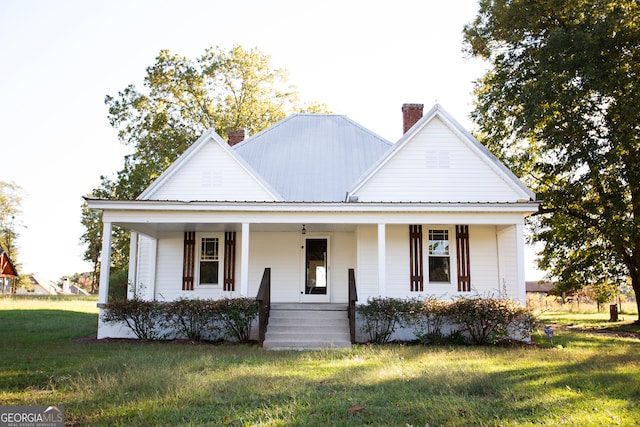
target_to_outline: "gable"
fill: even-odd
[[[368,202],[468,202],[513,202],[532,199],[534,195],[493,156],[470,135],[461,131],[458,124],[437,107],[415,125],[377,165],[364,176],[351,192],[349,196],[357,196],[359,201]]]
[[[276,201],[278,197],[242,160],[235,155],[227,144],[214,131],[208,131],[181,156],[153,183],[137,198],[141,200],[213,201]]]

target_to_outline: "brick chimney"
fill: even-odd
[[[228,138],[228,143],[231,147],[241,142],[245,139],[245,129],[237,129],[230,132],[229,131]]]
[[[422,118],[424,105],[422,104],[403,104],[402,108],[403,118],[403,133],[405,133],[418,121]]]

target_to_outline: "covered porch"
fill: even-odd
[[[252,297],[256,295],[264,268],[272,268],[272,301],[283,303],[346,303],[348,299],[347,271],[354,268],[361,302],[372,296],[409,297],[423,295],[451,297],[460,292],[504,294],[513,299],[524,301],[524,246],[523,229],[524,217],[531,209],[530,203],[461,204],[453,209],[451,204],[407,204],[403,206],[375,203],[244,203],[240,211],[237,204],[203,202],[165,202],[133,201],[127,202],[92,200],[92,207],[103,210],[104,233],[101,271],[99,304],[107,303],[112,229],[116,225],[131,231],[129,282],[144,299],[172,300],[180,297],[213,298],[236,296]],[[447,251],[439,256],[447,257],[448,275],[444,280],[429,280],[429,238],[431,230],[447,234]],[[205,240],[213,245],[217,254],[208,261],[218,262],[219,276],[216,283],[202,282],[203,244]],[[460,252],[465,243],[455,236],[459,224],[468,227],[467,251]],[[414,224],[425,230],[418,241],[412,241],[410,230]],[[189,232],[193,247],[192,261],[188,256]],[[461,289],[458,283],[464,275],[469,285]],[[189,262],[195,266],[190,274],[185,265]],[[414,287],[414,276],[422,276]]]

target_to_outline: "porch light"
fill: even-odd
[[[306,230],[305,225],[304,223],[302,226],[301,234],[304,235],[306,234]]]

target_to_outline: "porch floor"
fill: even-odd
[[[330,349],[351,348],[347,304],[313,303],[278,303],[272,304],[263,348],[274,350],[293,350]]]

